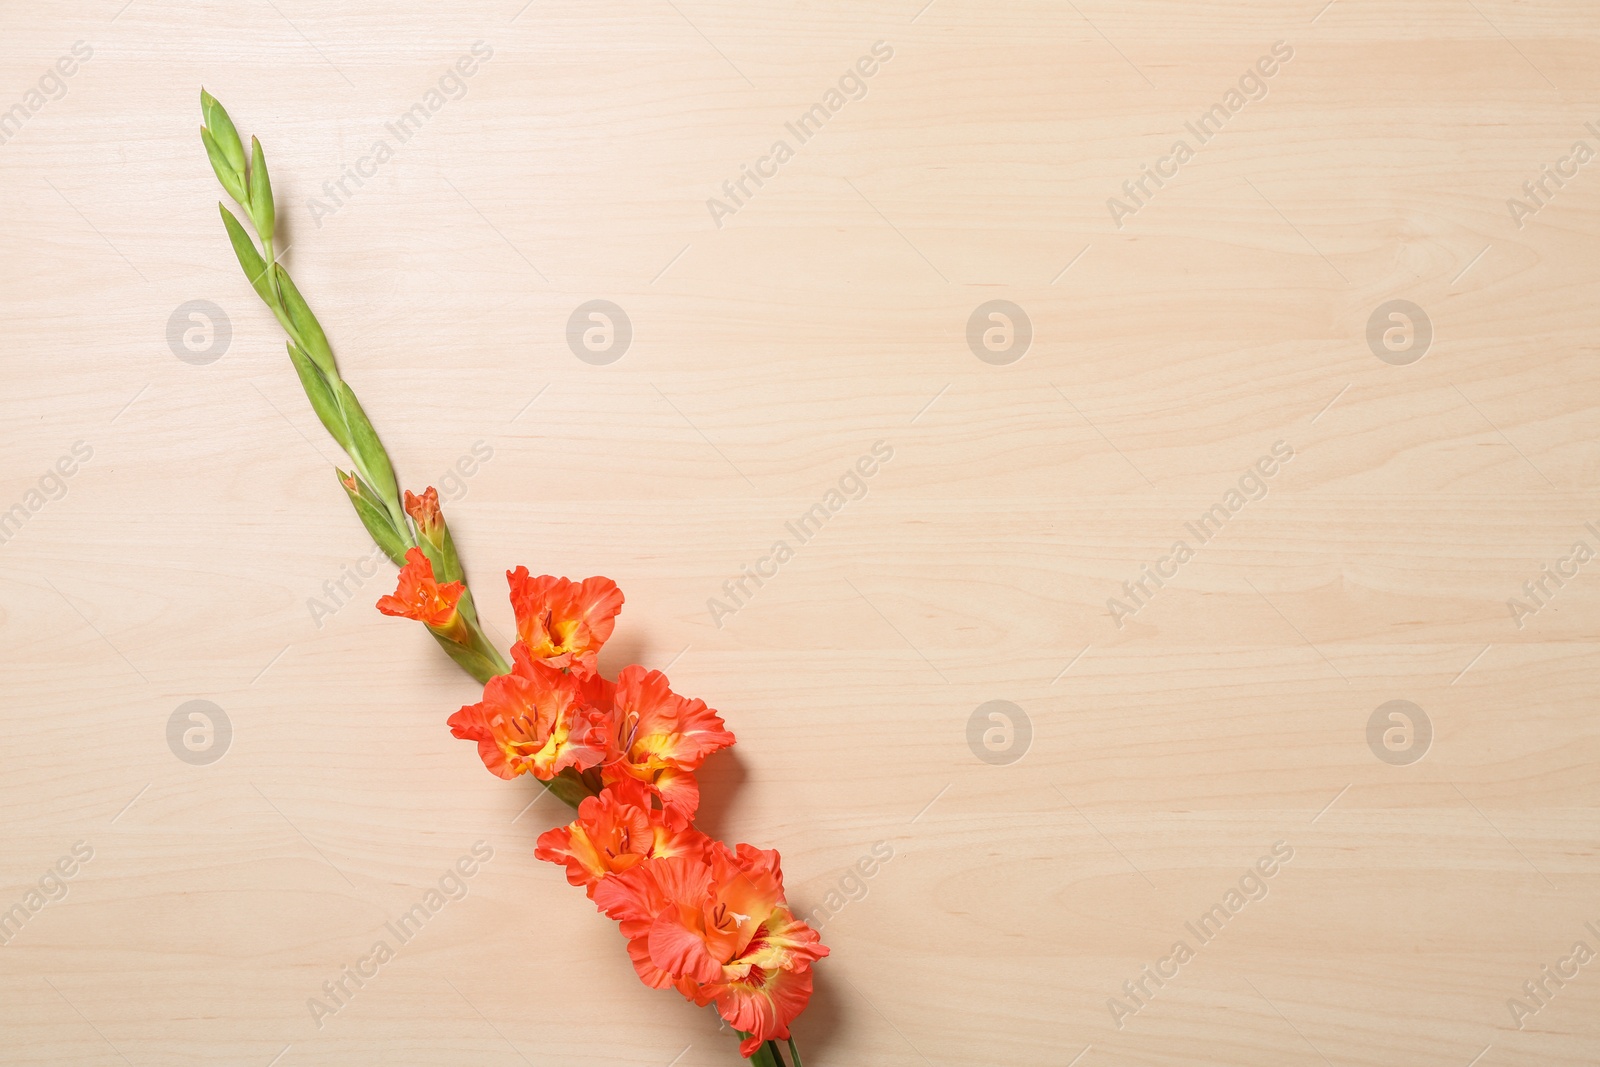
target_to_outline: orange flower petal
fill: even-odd
[[[443,522],[436,489],[430,486],[419,497],[408,490],[404,491],[403,505],[406,512],[414,521],[424,536],[430,536]]]
[[[611,734],[604,778],[610,783],[630,777],[650,785],[668,808],[690,817],[697,810],[700,790],[692,772],[709,755],[736,742],[718,715],[701,700],[684,698],[671,690],[665,674],[634,665],[624,668],[618,676],[612,704]]]
[[[505,779],[529,772],[547,782],[569,766],[581,770],[598,764],[604,756],[606,713],[584,701],[579,679],[542,663],[517,663],[511,673],[489,679],[480,703],[464,706],[448,719],[455,737],[477,741],[481,758],[490,771]]]
[[[653,808],[648,788],[633,779],[625,779],[580,802],[577,819],[567,826],[553,829],[540,836],[535,854],[537,859],[565,864],[570,885],[586,887],[591,898],[598,883],[608,876],[629,869],[645,859],[678,856],[702,856],[709,840],[677,813]]]
[[[766,1040],[790,1038],[789,1024],[807,1007],[813,988],[812,972],[809,967],[760,973],[757,981],[717,987],[714,997],[718,1013],[731,1025],[750,1034],[741,1044],[741,1052],[747,1057],[753,1054]]]
[[[665,972],[676,977],[688,977],[701,984],[714,981],[722,976],[721,961],[712,956],[706,939],[698,928],[700,917],[689,905],[671,905],[659,914],[650,929],[647,940],[651,961]]]
[[[569,667],[583,676],[595,674],[597,652],[611,634],[624,599],[616,584],[605,577],[591,577],[578,582],[550,575],[532,577],[524,566],[507,574],[518,633],[518,648],[513,651],[557,667]]]
[[[713,841],[701,858],[648,859],[600,883],[594,898],[603,911],[620,922],[636,969],[645,983],[659,989],[671,984],[699,1004],[714,1003],[725,1020],[751,1034],[756,1048],[764,1040],[789,1037],[789,1024],[805,1007],[812,992],[811,966],[829,953],[816,932],[794,916],[784,900],[778,853],[741,844],[736,851]]]
[[[406,563],[399,572],[396,593],[379,598],[376,606],[383,614],[420,621],[435,629],[449,629],[457,620],[457,605],[466,587],[460,582],[437,584],[431,563],[419,548],[413,547],[406,551]]]

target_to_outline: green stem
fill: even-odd
[[[756,1051],[746,1059],[746,1063],[759,1067],[787,1067],[781,1046],[776,1039],[769,1039],[757,1047]],[[799,1054],[792,1037],[788,1041],[792,1067],[801,1067]],[[751,1035],[734,1027],[734,1032],[741,1040],[748,1039]]]
[[[577,808],[582,801],[595,793],[579,774],[569,767],[547,783],[548,791],[573,808]]]
[[[467,624],[471,640],[471,647],[495,665],[497,674],[508,674],[513,669],[491,640],[489,640],[486,629],[480,621],[472,593],[469,588],[464,590],[463,595],[458,604],[458,609]],[[463,574],[462,581],[465,586],[465,578]]]
[[[380,493],[392,524],[408,545],[417,546],[416,537],[397,499],[392,499]],[[262,237],[247,206],[241,203],[261,245],[268,275],[273,278],[272,269],[276,262],[274,244],[271,238]],[[296,345],[303,349],[307,347],[304,339],[294,327],[283,308],[281,298],[274,302],[271,308]],[[347,456],[367,485],[376,487],[377,483],[360,457],[347,451]],[[336,367],[331,375],[337,385],[339,378]]]
[[[497,675],[510,674],[512,670],[511,666],[497,648],[488,638],[475,618],[468,620],[469,629],[475,648],[495,665]]]
[[[500,674],[511,673],[511,665],[488,637],[477,614],[469,588],[463,597],[466,609],[463,614],[467,619],[472,648],[491,662]],[[399,499],[379,493],[391,524],[407,546],[418,547],[417,535],[404,512]],[[260,243],[267,274],[270,279],[277,258],[274,243],[270,237],[263,237],[248,204],[236,200]],[[303,350],[308,347],[289,317],[276,287],[272,285],[269,289],[275,299],[267,301],[269,308],[294,343]],[[358,474],[367,485],[376,487],[377,483],[360,457],[346,450],[346,454]],[[569,785],[558,792],[558,796],[575,806],[581,796]],[[335,385],[339,381],[336,367],[331,374]]]

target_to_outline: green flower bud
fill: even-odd
[[[274,235],[275,223],[275,211],[270,180],[259,140],[252,136],[251,166],[247,179],[248,207],[257,232],[263,241],[271,241]]]
[[[226,206],[219,202],[219,209],[231,243],[241,267],[258,295],[271,307],[277,308],[278,301],[271,285],[266,261],[240,223]]]
[[[219,181],[234,200],[242,203],[246,197],[245,178],[242,172],[235,170],[209,130],[203,127],[201,131],[202,140],[210,162]]]
[[[205,126],[211,137],[234,172],[242,177],[245,171],[246,158],[238,132],[224,107],[203,88],[201,94],[202,113]]]
[[[463,570],[448,527],[438,503],[437,491],[431,485],[420,496],[408,490],[404,493],[404,509],[414,522],[419,536],[419,544],[432,563],[440,581],[459,581],[463,579]]]
[[[337,399],[326,379],[307,354],[290,340],[287,345],[290,358],[313,409],[325,428],[346,453],[352,452],[352,442]]]
[[[337,476],[360,520],[378,546],[398,566],[404,566],[406,546],[400,534],[395,530],[388,512],[371,488],[352,472],[346,473],[335,468]]]
[[[301,344],[310,358],[330,381],[339,380],[331,348],[320,324],[314,316],[287,272],[280,264],[275,262],[271,267],[276,290],[282,298],[284,308]]]
[[[336,380],[332,385],[351,439],[350,455],[362,466],[364,475],[370,480],[373,489],[393,512],[399,513],[399,490],[388,455],[354,393],[344,381]]]

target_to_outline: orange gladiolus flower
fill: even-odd
[[[481,702],[463,707],[447,720],[455,737],[477,741],[480,756],[489,770],[506,780],[527,772],[547,782],[569,766],[581,770],[598,764],[604,756],[607,720],[603,707],[595,705],[599,687],[541,662],[518,662],[510,674],[493,677],[487,682]]]
[[[525,566],[507,573],[518,634],[518,645],[513,649],[514,657],[542,661],[556,667],[568,667],[582,675],[594,675],[597,652],[611,634],[624,599],[616,584],[605,577],[591,577],[579,582],[551,576],[531,577]]]
[[[580,802],[577,819],[568,825],[550,830],[540,836],[535,854],[538,859],[565,864],[570,885],[585,887],[592,899],[597,884],[608,875],[629,869],[644,859],[704,855],[709,839],[689,824],[687,819],[674,811],[653,808],[650,790],[637,780],[625,779]]]
[[[619,673],[613,700],[607,758],[602,776],[609,783],[632,778],[651,786],[666,807],[691,818],[699,805],[699,788],[693,772],[711,754],[736,742],[718,715],[701,700],[685,698],[671,691],[664,674],[631,664]]]
[[[457,605],[466,587],[460,581],[438,585],[430,562],[420,549],[413,547],[406,551],[406,563],[399,573],[396,593],[379,598],[376,607],[384,614],[421,621],[435,630],[448,631],[458,626]]]
[[[793,915],[785,902],[778,853],[740,844],[736,853],[715,842],[703,859],[688,857],[643,860],[628,870],[602,880],[595,890],[594,901],[607,915],[619,921],[640,979],[653,988],[672,986],[701,1006],[713,1002],[726,1022],[751,1035],[741,1043],[741,1052],[748,1058],[767,1040],[789,1038],[789,1024],[806,1007],[812,991],[811,964],[829,953],[814,930]]]

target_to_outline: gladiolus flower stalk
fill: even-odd
[[[463,625],[451,637],[430,626],[431,632],[454,661],[480,682],[511,668],[483,631],[434,495],[426,514],[442,532],[437,541],[407,516],[389,456],[353,390],[341,377],[325,332],[274,251],[275,211],[263,148],[253,137],[248,165],[237,130],[222,105],[202,89],[202,140],[220,183],[240,207],[260,243],[259,249],[233,212],[219,202],[220,212],[236,257],[253,287],[287,332],[289,357],[315,414],[353,464],[352,472],[335,471],[361,521],[378,546],[398,565],[405,566],[407,551],[420,548],[446,580],[460,581],[462,588],[458,606]]]
[[[665,674],[634,664],[609,681],[599,673],[598,653],[612,634],[625,597],[612,580],[598,576],[576,581],[515,568],[506,575],[517,637],[508,660],[486,635],[435,489],[402,492],[390,458],[350,385],[342,379],[326,333],[274,251],[275,211],[263,149],[254,137],[248,154],[223,105],[202,89],[202,143],[216,175],[254,231],[254,239],[233,211],[219,203],[225,230],[245,276],[288,334],[287,353],[314,412],[353,466],[335,473],[361,524],[399,569],[395,591],[376,602],[381,613],[422,623],[451,659],[483,686],[481,699],[448,717],[453,736],[473,742],[486,769],[503,780],[530,774],[577,811],[575,820],[540,835],[534,856],[564,868],[567,882],[584,890],[599,912],[616,922],[639,980],[715,1010],[740,1038],[740,1053],[758,1067],[802,1067],[789,1026],[810,1001],[814,964],[830,953],[817,934],[788,907],[778,852],[713,840],[693,825],[701,797],[696,772],[707,757],[736,743],[734,735],[706,702],[674,693]]]

